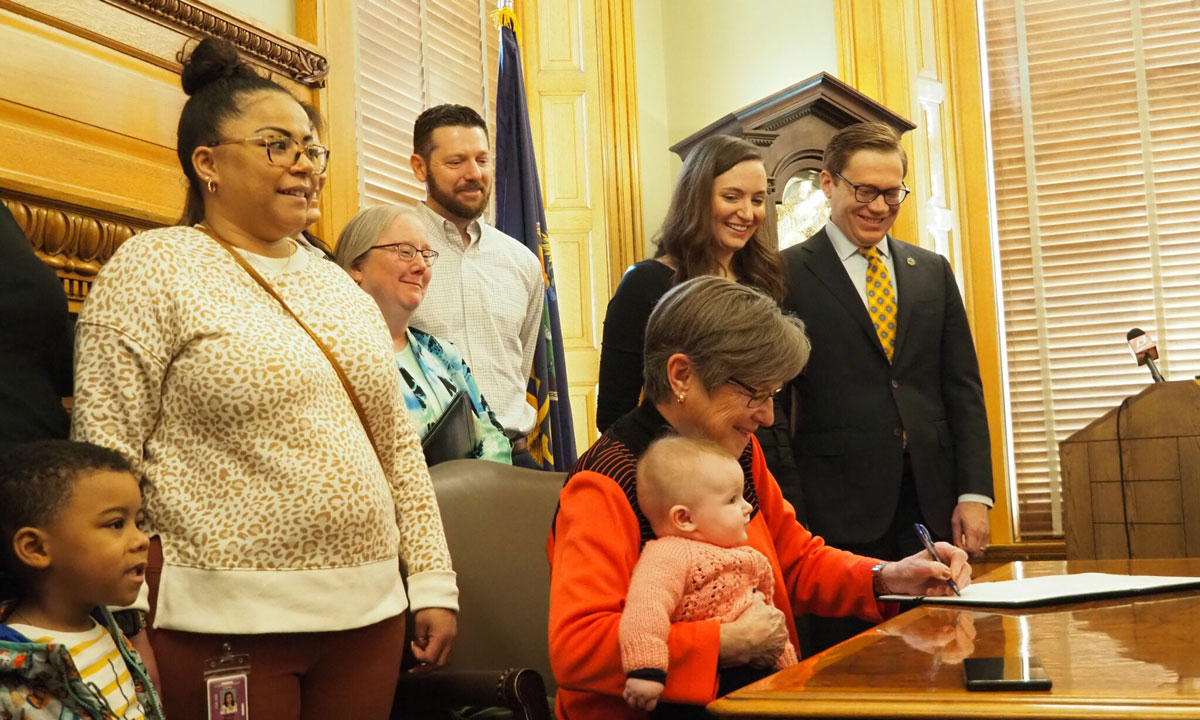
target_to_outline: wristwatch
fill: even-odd
[[[145,620],[143,611],[132,609],[125,609],[116,611],[112,613],[113,617],[121,631],[127,638],[132,638],[143,630],[145,626]]]
[[[873,592],[876,597],[891,594],[891,592],[887,586],[882,576],[882,571],[889,563],[885,560],[873,566],[872,571]]]

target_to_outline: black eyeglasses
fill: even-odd
[[[299,161],[301,154],[305,155],[313,166],[313,172],[318,175],[324,173],[328,164],[330,150],[326,147],[315,143],[303,144],[293,138],[282,136],[255,136],[247,138],[234,140],[225,140],[210,144],[212,147],[229,144],[248,143],[256,143],[265,147],[269,163],[275,165],[286,167],[292,167]]]
[[[430,249],[421,250],[411,244],[402,242],[387,244],[378,246],[374,246],[370,249],[385,249],[393,252],[402,259],[409,262],[413,261],[419,254],[422,258],[427,266],[432,267],[439,255],[437,251]]]
[[[729,377],[727,382],[738,387],[747,393],[748,397],[747,408],[758,408],[762,406],[776,395],[783,389],[782,387],[769,391],[761,391],[748,384],[733,377]]]
[[[838,171],[836,175],[854,189],[856,201],[866,204],[873,202],[879,195],[883,195],[886,204],[890,206],[898,206],[904,201],[911,191],[903,186],[884,190],[871,185],[853,183],[846,178]]]

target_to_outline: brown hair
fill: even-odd
[[[674,282],[678,284],[698,276],[714,274],[718,269],[716,255],[716,242],[712,229],[713,180],[744,161],[764,161],[761,152],[753,145],[742,139],[726,135],[717,135],[704,139],[693,149],[685,160],[673,193],[657,242],[655,257],[669,257],[676,265]],[[782,264],[776,249],[775,228],[764,221],[743,248],[734,253],[730,269],[744,284],[761,289],[777,301],[782,301],[785,291]]]
[[[432,137],[434,131],[441,127],[480,127],[487,136],[488,128],[485,120],[472,108],[466,106],[453,104],[442,104],[424,110],[415,121],[413,132],[414,153],[421,156],[428,165],[434,146]]]
[[[832,175],[842,172],[853,154],[861,150],[872,150],[884,153],[898,153],[902,161],[903,176],[907,175],[908,160],[899,135],[891,126],[880,122],[868,122],[850,125],[837,132],[829,141],[824,152],[824,169]]]
[[[800,319],[781,311],[777,303],[763,292],[716,276],[702,276],[684,282],[669,290],[656,305],[647,323],[644,345],[644,397],[655,404],[671,396],[671,389],[667,374],[667,361],[673,354],[682,353],[688,357],[702,385],[709,391],[734,377],[754,387],[764,388],[771,383],[788,381],[800,374],[809,358],[811,346]]]

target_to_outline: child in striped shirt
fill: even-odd
[[[55,440],[11,446],[0,452],[0,604],[0,716],[35,720],[59,718],[162,720],[160,705],[140,660],[105,607],[133,604],[143,583],[149,540],[137,527],[141,511],[141,491],[128,463],[115,452],[89,444]]]

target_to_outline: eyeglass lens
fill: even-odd
[[[878,196],[882,194],[886,203],[890,205],[897,205],[901,203],[908,194],[908,190],[901,188],[893,188],[886,190],[881,190],[872,186],[861,185],[855,187],[855,196],[857,201],[861,203],[869,203],[874,201]]]
[[[415,247],[411,245],[403,243],[387,246],[400,257],[404,260],[411,262],[420,254],[427,266],[432,266],[440,253],[431,249],[419,250]]]
[[[291,138],[279,137],[275,138],[268,138],[265,143],[269,162],[280,165],[293,166],[298,162],[302,153],[307,156],[316,173],[322,173],[326,169],[329,153],[328,149],[316,144],[301,146],[299,142]]]

